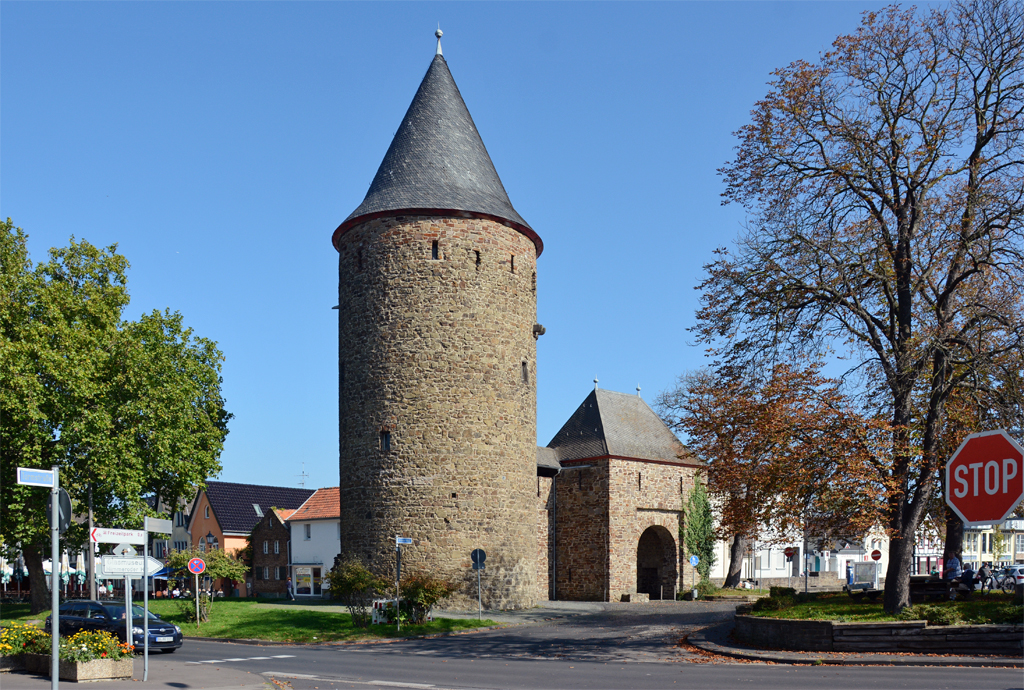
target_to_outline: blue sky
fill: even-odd
[[[228,409],[235,414],[224,453],[221,480],[296,486],[304,467],[307,487],[337,485],[336,259],[330,240],[333,229],[360,203],[434,53],[436,23],[442,25],[444,55],[515,207],[546,242],[538,264],[538,321],[548,327],[538,346],[538,443],[545,445],[594,386],[632,393],[639,383],[648,402],[705,359],[688,332],[698,303],[697,285],[715,247],[731,244],[744,223],[743,209],[719,203],[724,186],[715,171],[726,162],[755,101],[765,95],[771,70],[797,59],[815,60],[839,33],[853,32],[863,11],[883,6],[864,2],[495,3],[189,2],[102,3],[16,2],[0,2],[0,213],[26,230],[35,261],[73,236],[103,246],[116,243],[131,263],[129,319],[156,308],[179,310],[195,332],[218,342],[226,357],[223,375]]]

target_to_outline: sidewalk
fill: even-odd
[[[764,650],[741,644],[730,639],[733,623],[726,622],[691,633],[686,640],[690,645],[710,654],[728,658],[782,664],[877,666],[946,666],[1024,668],[1024,658],[1000,656],[962,656],[901,653],[883,654],[827,652],[795,652],[779,650]]]
[[[150,657],[148,681],[143,682],[143,658],[135,658],[133,681],[131,690],[263,690],[273,686],[262,676],[230,667],[213,667],[175,662],[173,655]],[[50,677],[16,673],[2,673],[0,677],[0,684],[4,690],[48,690],[51,686]],[[127,687],[124,680],[94,681],[82,685],[92,690],[123,690]],[[81,684],[61,680],[61,687],[75,687]]]

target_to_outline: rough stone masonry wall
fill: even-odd
[[[381,574],[394,574],[396,533],[415,540],[403,550],[403,566],[465,581],[465,595],[477,594],[469,555],[475,547],[487,551],[487,569],[484,574],[484,606],[500,608],[529,607],[536,602],[536,343],[531,330],[536,321],[535,245],[519,232],[491,220],[468,218],[409,216],[370,220],[352,228],[339,238],[339,402],[342,552],[362,558]],[[390,434],[390,449],[384,449],[385,434]]]
[[[608,498],[607,459],[581,461],[578,466],[563,464],[562,470],[554,479],[556,499],[554,507],[555,515],[554,545],[555,557],[552,566],[555,581],[554,598],[561,600],[592,601],[607,601],[608,569]]]
[[[554,525],[552,519],[551,507],[553,503],[552,478],[537,476],[537,509],[536,538],[537,550],[536,573],[538,598],[542,600],[551,598],[550,583],[550,572],[551,552],[550,535]]]
[[[664,579],[665,598],[670,598],[669,588],[686,589],[690,585],[692,571],[678,538],[683,500],[692,489],[696,469],[691,466],[612,458],[609,462],[609,533],[610,575],[609,592],[612,600],[619,600],[621,594],[637,591],[637,550],[640,539],[645,530],[653,526],[662,526],[674,542],[674,549],[677,560],[676,577]]]

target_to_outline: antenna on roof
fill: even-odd
[[[434,34],[437,38],[437,42],[436,55],[442,55],[441,40],[443,33],[439,26],[438,22],[438,27]]]
[[[298,476],[300,477],[299,486],[303,489],[305,486],[305,481],[309,476],[304,470],[304,466],[305,464],[303,460],[302,465],[302,470]]]

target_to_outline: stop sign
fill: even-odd
[[[1003,430],[998,430],[973,434],[967,437],[950,459],[946,467],[946,501],[967,525],[998,523],[1008,517],[1024,496],[1024,449]]]

